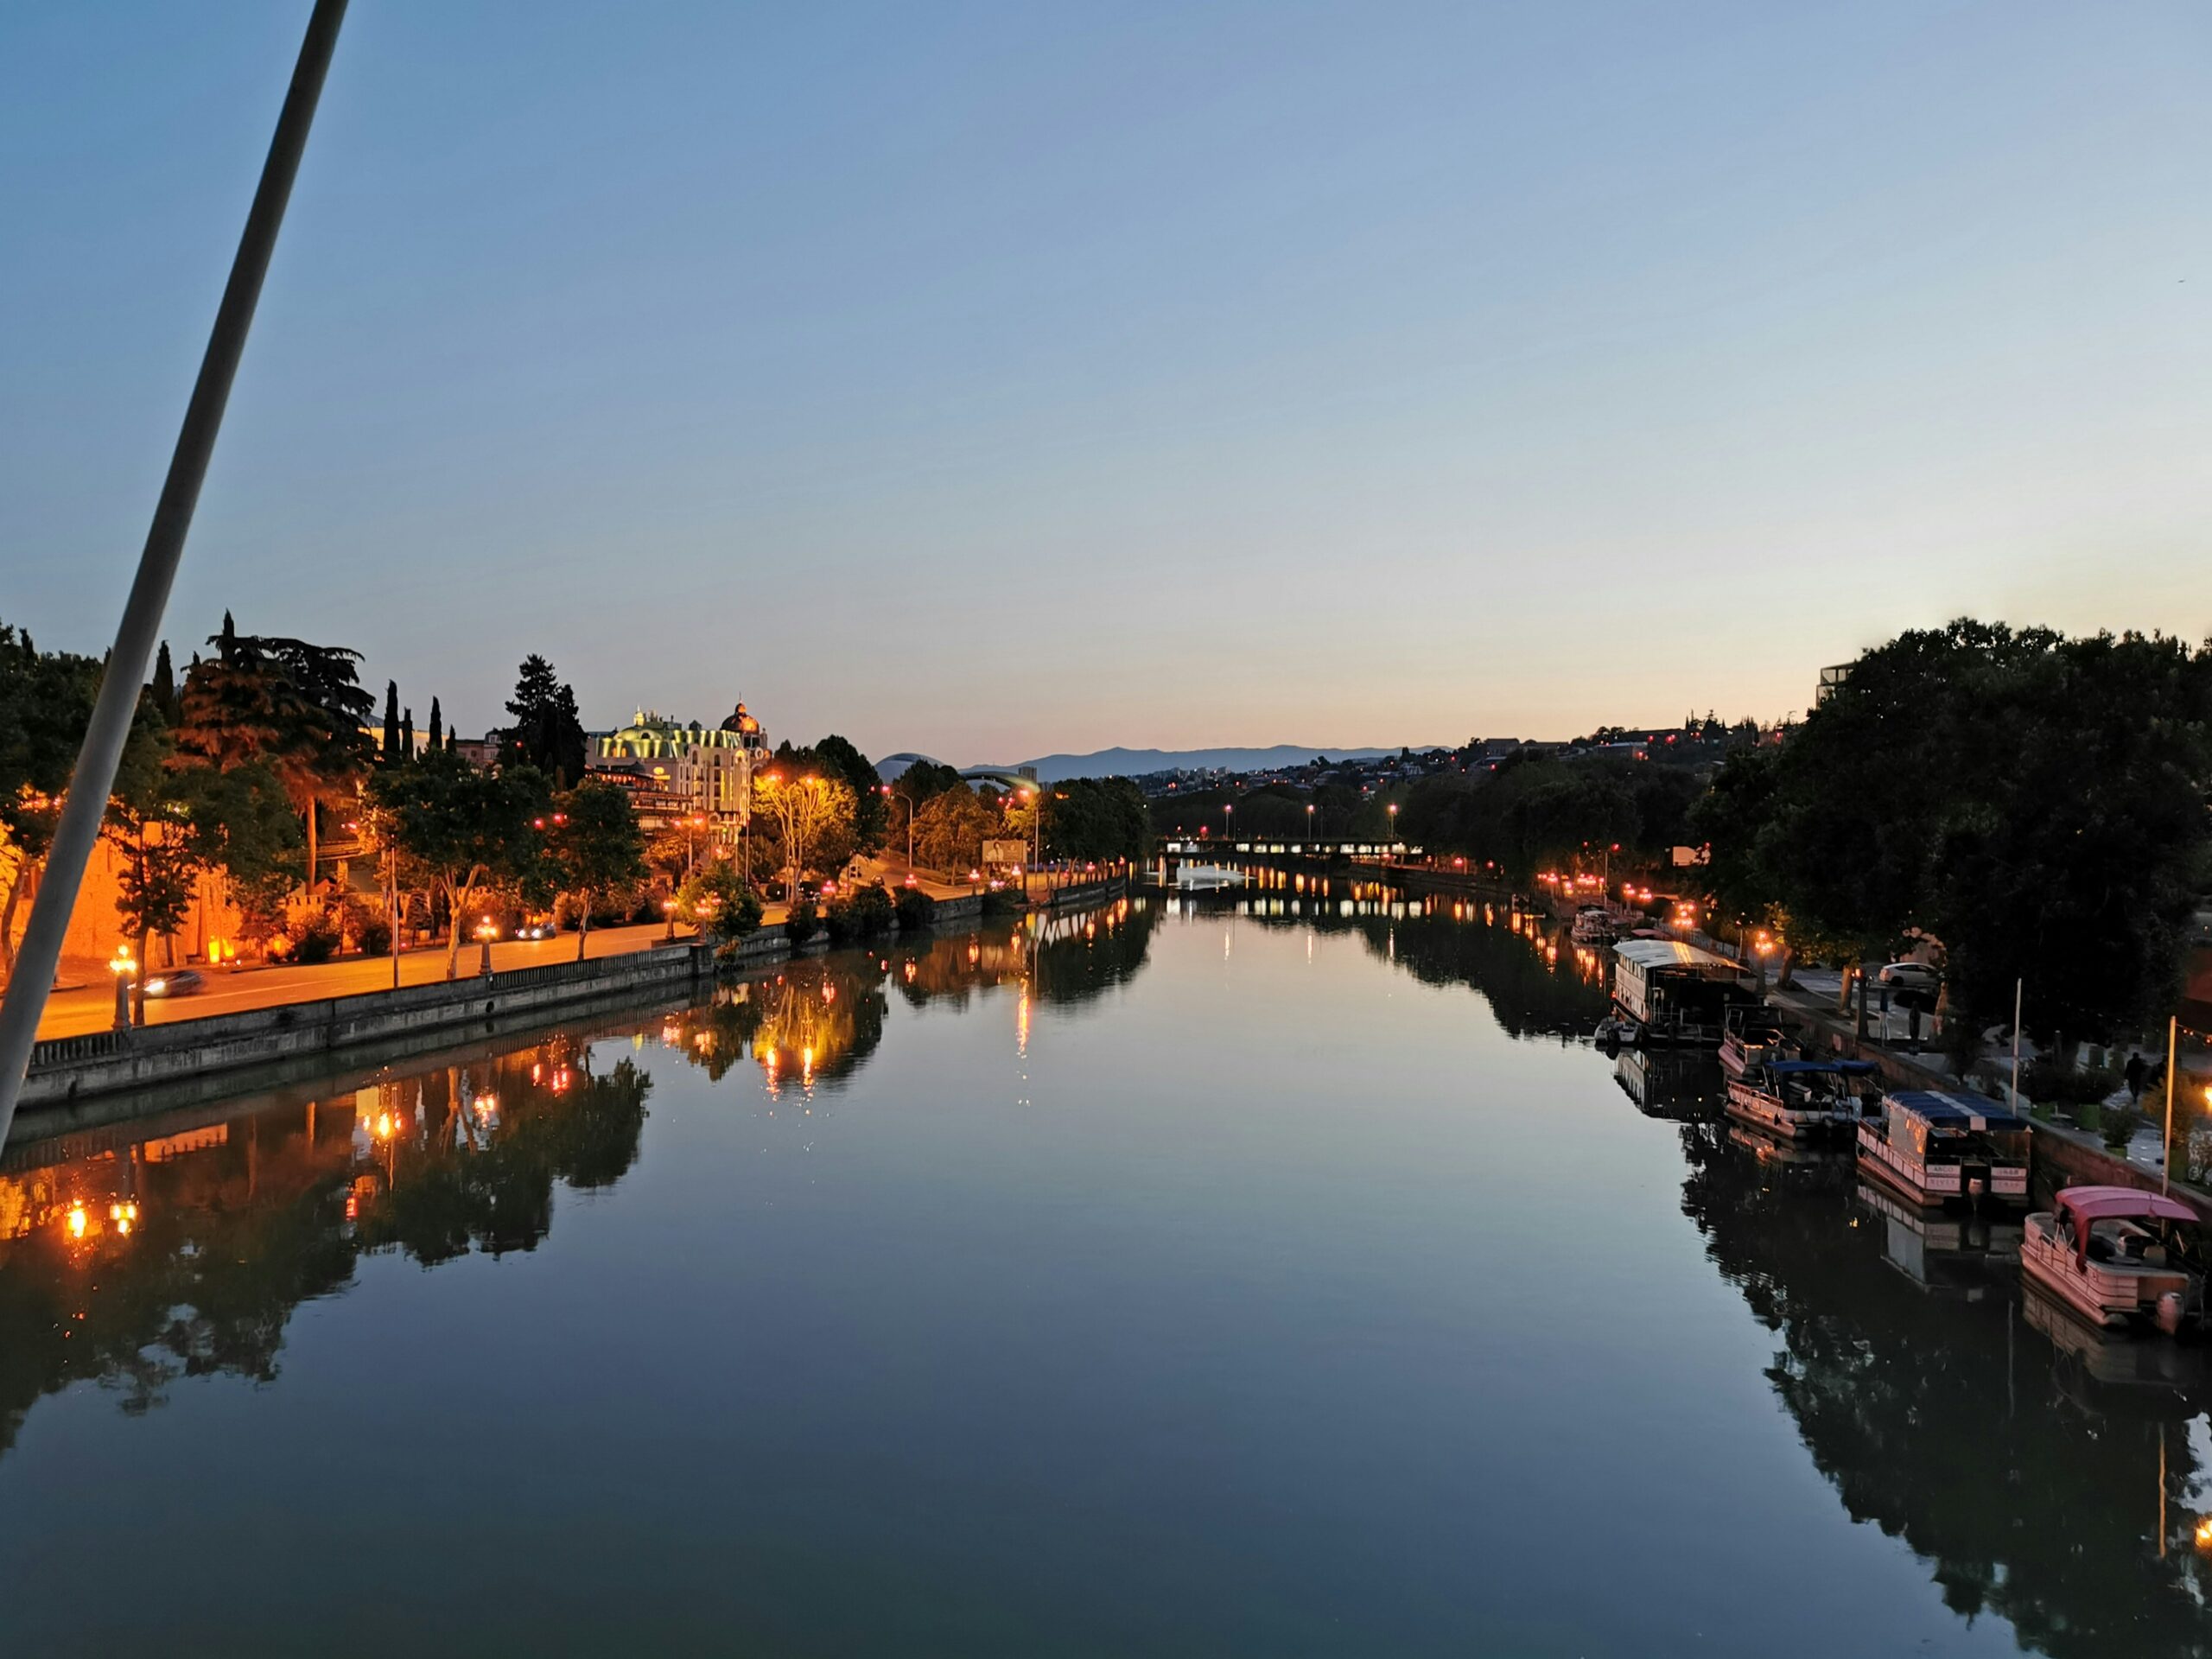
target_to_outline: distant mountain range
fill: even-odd
[[[1077,777],[1135,776],[1173,769],[1255,772],[1303,766],[1323,755],[1333,760],[1376,758],[1397,754],[1399,747],[1328,748],[1284,744],[1261,747],[1230,747],[1180,750],[1115,747],[1083,754],[1056,753],[1015,764],[1020,767],[1033,767],[1040,781],[1053,782]],[[1451,746],[1412,745],[1417,753],[1426,748]]]

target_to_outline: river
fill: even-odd
[[[0,1179],[0,1599],[6,1652],[1518,1655],[2208,1654],[2212,1453],[2202,1368],[2170,1346],[2102,1344],[2023,1300],[2005,1229],[1928,1227],[1861,1194],[1847,1166],[1788,1162],[1729,1132],[1707,1071],[1611,1060],[1584,1040],[1604,1009],[1591,963],[1552,933],[1479,906],[1275,896],[1180,903],[1142,898],[1032,939],[1019,925],[790,963],[699,1007],[614,1017],[397,1065],[385,1075],[9,1152]]]

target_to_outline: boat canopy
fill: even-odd
[[[1839,1058],[1782,1060],[1767,1063],[1765,1069],[1771,1073],[1781,1075],[1796,1075],[1809,1073],[1840,1073],[1847,1075],[1866,1075],[1878,1070],[1876,1062]]]
[[[2056,1201],[2058,1210],[2073,1217],[2077,1230],[2086,1233],[2088,1224],[2104,1218],[2155,1218],[2194,1223],[2200,1219],[2195,1209],[2180,1199],[2128,1186],[2118,1185],[2087,1185],[2067,1188],[2059,1192]]]
[[[2031,1128],[2028,1121],[2012,1113],[1994,1101],[1975,1093],[1955,1091],[1898,1091],[1885,1096],[1885,1104],[1920,1118],[1933,1127],[1956,1130],[2021,1131]],[[2132,1192],[2133,1189],[2116,1188],[2109,1190]],[[2075,1189],[2082,1191],[2103,1191],[2107,1189]]]
[[[1615,956],[1643,970],[1671,967],[1688,967],[1704,970],[1720,969],[1731,972],[1740,971],[1738,964],[1721,956],[1679,941],[1656,938],[1632,938],[1615,944]]]

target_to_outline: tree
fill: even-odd
[[[844,861],[839,847],[849,849],[855,810],[855,791],[840,779],[813,771],[796,772],[787,762],[754,779],[753,804],[772,828],[787,878],[789,902],[798,902],[799,882],[806,868]]]
[[[1125,778],[1071,779],[1044,789],[1042,798],[1044,844],[1048,855],[1079,861],[1141,861],[1148,850],[1151,838],[1150,814],[1143,795],[1133,781]]]
[[[936,796],[962,785],[963,781],[957,770],[949,766],[929,760],[917,760],[910,765],[892,785],[893,790],[917,809]]]
[[[98,659],[65,652],[41,653],[29,635],[0,622],[0,874],[4,874],[7,896],[0,906],[0,971],[13,972],[16,920],[22,897],[43,869],[61,805],[105,671]],[[137,787],[158,771],[167,746],[160,718],[149,697],[142,698],[118,770],[117,793]]]
[[[383,721],[381,753],[384,762],[388,765],[396,764],[401,760],[399,712],[396,680],[388,682]]]
[[[546,803],[543,778],[525,766],[481,772],[451,754],[425,755],[421,765],[381,771],[371,781],[368,792],[394,846],[446,899],[449,919],[447,978],[456,976],[461,920],[478,892],[490,882],[524,879],[535,865]]]
[[[999,814],[963,782],[930,798],[918,811],[913,831],[918,858],[926,867],[949,872],[957,878],[981,864],[982,841],[999,828]]]
[[[183,808],[196,864],[221,873],[252,937],[266,937],[281,921],[284,897],[290,888],[303,833],[279,778],[264,762],[251,762],[224,772],[202,763],[175,772],[170,781],[171,795]]]
[[[400,728],[400,753],[404,758],[412,759],[415,753],[415,732],[411,707],[403,708]]]
[[[177,724],[180,715],[177,685],[171,653],[165,639],[160,643],[149,691],[154,706],[165,725],[173,728]]]
[[[176,932],[189,916],[201,859],[191,830],[190,810],[158,766],[119,782],[119,791],[111,798],[103,834],[122,855],[116,905],[140,967],[135,992],[136,1019],[143,1021],[149,938]]]
[[[812,751],[823,769],[846,784],[855,797],[853,834],[855,851],[873,855],[883,849],[889,814],[881,790],[881,779],[866,756],[850,741],[834,734],[817,741]]]
[[[373,697],[357,683],[358,652],[283,637],[240,636],[226,611],[221,632],[211,638],[216,657],[194,663],[180,695],[179,764],[203,760],[224,770],[251,761],[266,761],[280,777],[306,830],[306,876],[311,887],[319,867],[319,809],[327,801],[350,800],[368,767],[368,743],[362,729],[374,709]]]
[[[677,893],[678,914],[702,932],[725,943],[742,939],[759,929],[763,906],[747,880],[728,861],[713,861],[684,880]]]
[[[584,960],[592,907],[612,892],[642,880],[646,874],[644,839],[624,791],[611,784],[589,779],[556,799],[556,814],[547,830],[544,850],[549,878],[555,889],[576,899],[578,911],[577,961]]]
[[[444,747],[442,719],[439,699],[434,695],[430,709],[427,738],[427,747],[434,752]]]
[[[585,736],[573,690],[558,679],[550,662],[534,652],[521,663],[514,696],[505,705],[515,722],[502,734],[500,750],[502,764],[528,764],[552,779],[558,789],[582,780],[586,769]]]
[[[2203,804],[2212,777],[2212,655],[2164,639],[2132,635],[2081,639],[1961,620],[1942,630],[1909,632],[1867,653],[1778,751],[1741,750],[1726,763],[1697,820],[1711,837],[1716,875],[1739,913],[1764,901],[1788,918],[1793,945],[1808,934],[1861,961],[1916,933],[1941,941],[1967,1032],[2009,1012],[2015,980],[2026,979],[2039,1022],[2063,1036],[2107,1038],[2170,1005],[2177,985],[2189,913],[2212,838]]]

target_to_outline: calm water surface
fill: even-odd
[[[2197,1512],[2212,1510],[2205,1386],[2168,1348],[2107,1348],[2022,1300],[2006,1239],[1885,1214],[1842,1169],[1764,1156],[1716,1122],[1709,1075],[1614,1062],[1580,1041],[1602,1007],[1572,948],[1474,912],[1304,916],[1265,898],[1192,914],[1142,904],[1030,946],[998,931],[800,963],[695,1009],[605,1020],[98,1137],[11,1149],[0,1184],[0,1589],[8,1651],[862,1654],[2154,1655],[2212,1652]]]

